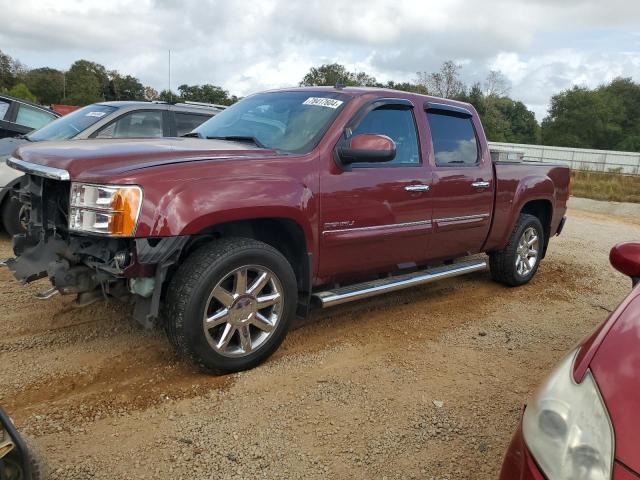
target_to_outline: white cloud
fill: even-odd
[[[640,2],[613,0],[488,0],[480,3],[469,0],[441,0],[436,3],[419,0],[250,0],[183,0],[113,0],[108,2],[20,0],[0,0],[0,10],[7,19],[0,31],[0,48],[28,65],[67,68],[74,59],[86,58],[139,77],[142,81],[159,89],[167,87],[167,51],[171,48],[173,88],[182,83],[215,83],[241,95],[259,89],[296,84],[312,65],[336,61],[355,69],[369,72],[382,80],[412,80],[418,70],[434,70],[445,59],[454,59],[464,64],[463,75],[466,82],[480,81],[490,68],[500,68],[513,84],[512,94],[536,110],[538,116],[544,114],[550,95],[575,83],[595,86],[617,75],[640,77],[638,61],[640,50]]]
[[[540,120],[546,115],[547,105],[550,95],[575,85],[593,88],[610,81],[617,77],[631,77],[640,82],[640,54],[628,52],[583,52],[573,49],[559,49],[551,52],[526,57],[516,53],[500,53],[490,63],[490,68],[502,71],[512,83],[512,97],[524,99]]]

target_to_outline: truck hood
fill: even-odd
[[[640,430],[640,416],[636,413],[640,411],[640,375],[640,288],[636,288],[623,303],[624,308],[620,312],[616,311],[603,327],[607,331],[605,336],[589,346],[596,349],[589,365],[607,408],[615,431],[615,455],[617,460],[636,472],[640,472],[640,452],[637,435]],[[602,330],[593,335],[599,336]]]
[[[163,138],[159,139],[128,139],[82,140],[51,142],[23,145],[13,154],[15,158],[29,162],[68,171],[72,180],[81,177],[97,177],[107,175],[115,175],[160,165],[199,161],[267,157],[276,155],[275,151],[257,147],[247,143],[221,140],[210,140],[194,138]]]

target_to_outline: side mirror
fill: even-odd
[[[362,134],[354,136],[350,139],[347,146],[339,147],[338,152],[341,161],[346,164],[357,163],[384,162],[390,161],[394,159],[396,154],[396,144],[392,139],[385,135],[373,134]]]
[[[609,257],[611,265],[617,270],[631,278],[634,286],[640,281],[640,243],[636,242],[626,242],[615,245],[611,250]]]

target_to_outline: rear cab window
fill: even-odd
[[[427,117],[430,128],[436,166],[474,166],[479,164],[479,151],[476,133],[470,116],[456,114],[452,112],[434,110],[427,112]]]

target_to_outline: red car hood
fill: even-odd
[[[638,432],[640,432],[640,363],[640,285],[629,296],[585,345],[588,354],[591,358],[589,365],[607,407],[615,433],[615,455],[617,460],[636,472],[640,472],[640,448],[638,448]]]
[[[17,149],[13,157],[29,162],[69,171],[71,179],[106,176],[120,174],[131,171],[165,164],[198,161],[247,158],[274,156],[275,152],[245,143],[219,140],[210,140],[194,138],[163,138],[159,139],[131,139],[85,140],[54,142],[42,142],[23,146]]]

